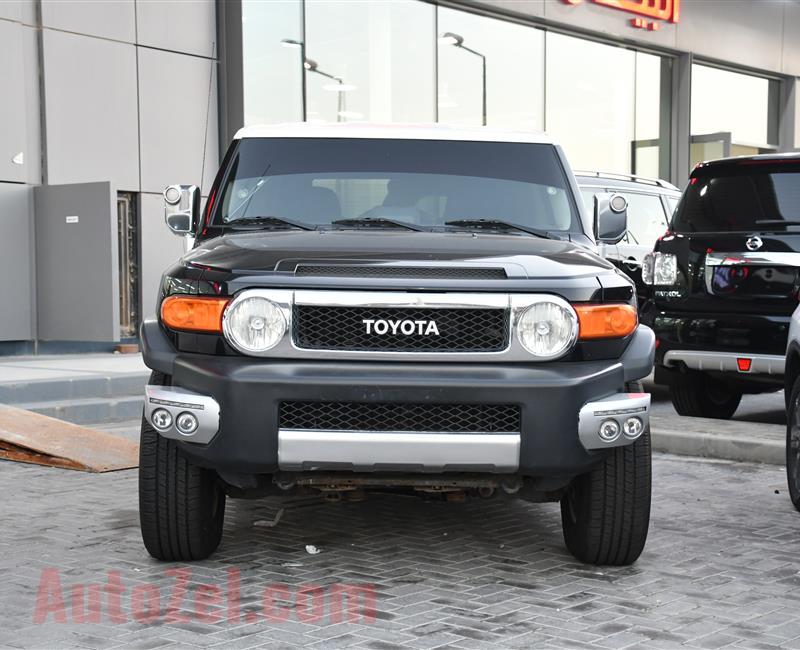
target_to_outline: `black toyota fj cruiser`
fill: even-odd
[[[568,549],[580,560],[601,564],[627,564],[639,557],[647,536],[650,502],[649,397],[638,382],[652,371],[654,336],[638,319],[632,281],[596,254],[595,238],[614,243],[625,234],[625,200],[602,192],[595,197],[594,218],[587,214],[562,151],[541,135],[474,129],[354,125],[285,125],[242,129],[227,153],[201,216],[196,186],[169,186],[165,191],[167,222],[174,231],[194,235],[194,248],[164,275],[156,319],[144,322],[141,333],[145,363],[151,368],[141,438],[140,483],[141,528],[147,551],[160,560],[190,560],[208,557],[220,543],[226,497],[287,494],[294,490],[332,492],[387,487],[429,494],[452,492],[559,502]]]
[[[797,306],[800,285],[800,158],[797,154],[773,154],[716,160],[697,165],[666,233],[656,244],[654,252],[645,258],[642,276],[653,289],[641,311],[642,321],[650,325],[657,336],[655,383],[668,385],[675,410],[682,415],[729,419],[734,414],[743,394],[776,391],[784,387],[784,368],[790,317]]]

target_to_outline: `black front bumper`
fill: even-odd
[[[622,358],[614,361],[556,362],[541,364],[364,362],[300,361],[178,353],[155,321],[147,321],[141,329],[144,361],[151,368],[172,376],[172,385],[213,397],[220,406],[219,431],[207,446],[179,441],[183,451],[201,465],[225,471],[252,474],[272,473],[278,470],[278,424],[280,403],[287,400],[464,404],[520,404],[521,420],[519,474],[531,476],[562,476],[582,473],[603,457],[603,452],[588,452],[578,438],[578,412],[584,404],[624,391],[625,383],[647,376],[652,369],[653,334],[644,326],[635,333]]]

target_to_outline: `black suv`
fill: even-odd
[[[596,254],[595,234],[612,245],[625,234],[625,199],[619,195],[597,194],[591,216],[580,203],[577,186],[561,149],[540,134],[442,127],[346,125],[282,125],[243,129],[229,149],[200,218],[197,187],[171,186],[165,190],[167,222],[174,231],[195,234],[195,246],[163,278],[158,320],[145,321],[141,331],[144,361],[154,372],[147,386],[140,450],[140,517],[145,546],[157,559],[186,560],[207,557],[220,543],[226,498],[307,491],[342,493],[357,489],[401,489],[441,497],[449,492],[560,502],[565,542],[579,560],[603,564],[628,564],[640,555],[647,535],[650,501],[649,397],[638,382],[652,371],[654,335],[638,322],[632,281]]]
[[[782,388],[790,316],[798,304],[800,256],[800,157],[796,153],[723,159],[699,164],[694,170],[666,235],[662,237],[644,263],[643,278],[654,290],[641,311],[642,319],[653,327],[657,338],[655,381],[668,386],[676,411],[682,415],[721,418],[732,417],[743,394],[775,391]]]

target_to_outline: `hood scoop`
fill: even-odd
[[[475,267],[438,265],[426,266],[406,266],[371,264],[305,264],[298,264],[295,270],[295,275],[303,277],[340,277],[363,278],[389,278],[467,280],[504,280],[508,277],[505,269],[493,267]]]

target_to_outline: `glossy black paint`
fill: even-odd
[[[738,264],[734,266],[707,267],[706,260],[709,253],[737,255],[748,251],[747,240],[757,234],[763,244],[756,250],[759,254],[800,252],[800,227],[763,228],[744,232],[670,232],[656,243],[655,251],[676,255],[678,264],[678,276],[675,284],[668,287],[652,287],[640,310],[640,319],[654,330],[658,343],[656,354],[656,380],[666,384],[670,381],[669,370],[663,367],[664,354],[673,349],[785,355],[790,318],[797,305],[800,292],[800,268],[790,265]],[[752,169],[770,169],[772,163],[779,165],[800,163],[800,157],[788,157],[784,155],[733,159],[704,163],[692,172],[692,179],[713,176],[718,168],[723,174],[738,166],[753,165]],[[765,383],[781,387],[782,377],[735,376],[727,378],[756,390]],[[680,217],[683,202],[676,213],[676,220]]]
[[[573,302],[619,302],[634,304],[634,291],[629,280],[612,265],[584,246],[565,241],[549,240],[523,235],[476,234],[459,232],[409,232],[388,230],[372,231],[355,230],[313,231],[288,230],[229,234],[201,242],[164,276],[161,295],[182,294],[232,296],[242,289],[257,287],[305,289],[431,291],[553,293]],[[374,265],[387,262],[480,264],[506,269],[506,280],[443,280],[439,279],[316,277],[294,276],[297,264],[320,261]],[[171,332],[171,338],[179,351],[238,356],[220,335]],[[569,360],[609,359],[618,357],[628,344],[626,339],[580,342],[571,353]]]

